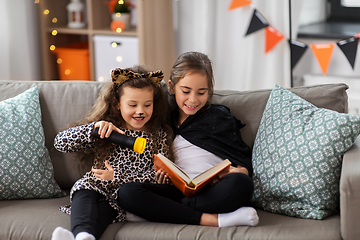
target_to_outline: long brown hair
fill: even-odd
[[[151,79],[142,77],[140,78],[136,78],[130,79],[120,85],[120,86],[111,82],[105,85],[101,90],[98,97],[89,114],[85,117],[83,121],[77,123],[74,125],[82,125],[103,120],[106,121],[111,122],[118,127],[125,127],[125,121],[122,117],[118,109],[118,106],[125,87],[129,87],[141,89],[141,88],[150,87],[154,90],[153,113],[150,119],[145,125],[148,132],[149,132],[154,144],[153,152],[157,152],[158,148],[157,144],[159,137],[159,129],[162,128],[168,133],[168,144],[171,138],[172,132],[168,124],[167,102],[161,85],[155,86]],[[103,141],[95,141],[95,147],[89,152],[80,152],[79,170],[83,169],[88,170],[94,163],[95,151],[97,156],[98,167],[104,166],[105,159],[114,149],[113,144]],[[150,72],[142,66],[136,66],[127,69],[139,74]]]

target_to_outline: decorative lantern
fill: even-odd
[[[85,13],[85,7],[84,3],[81,2],[81,0],[71,0],[71,2],[67,5],[68,17],[68,27],[71,28],[83,28],[86,26]]]

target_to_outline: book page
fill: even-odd
[[[180,168],[180,167],[170,160],[161,154],[157,154],[158,157],[171,169],[182,179],[183,179],[188,185],[191,181],[190,177],[186,174],[187,173]]]
[[[226,167],[230,162],[227,158],[226,160],[225,160],[211,168],[200,174],[193,178],[192,182],[196,185],[202,182],[208,178],[209,177],[215,174],[219,171]]]

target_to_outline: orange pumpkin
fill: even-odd
[[[110,27],[112,31],[117,32],[121,32],[125,29],[126,25],[124,21],[119,20],[115,20],[111,22]]]

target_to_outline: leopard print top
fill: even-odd
[[[119,213],[114,222],[121,221],[125,221],[125,211],[118,206],[117,201],[117,191],[125,182],[143,182],[156,183],[155,178],[155,171],[153,168],[153,142],[149,134],[143,131],[138,131],[122,129],[126,135],[137,137],[142,137],[147,139],[147,143],[143,154],[138,153],[130,149],[116,145],[113,152],[106,158],[114,169],[114,180],[103,180],[95,177],[91,171],[87,172],[84,176],[75,183],[70,192],[70,200],[72,200],[73,193],[81,189],[93,190],[103,195],[105,200],[109,202],[112,207]],[[98,139],[93,139],[91,134],[95,123],[88,124],[71,128],[59,133],[55,138],[54,145],[56,149],[62,152],[75,152],[81,150],[88,150],[94,147],[95,141],[102,141]],[[167,135],[165,131],[160,128],[160,138],[157,144],[158,148],[158,153],[168,155],[169,148],[167,144]],[[60,207],[60,210],[69,214],[71,213],[71,207],[69,205]],[[97,166],[96,156],[94,166]]]

